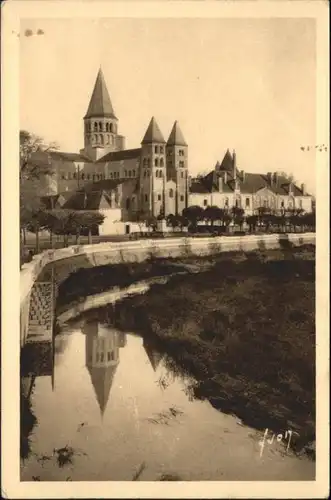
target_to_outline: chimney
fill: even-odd
[[[218,178],[218,188],[220,193],[224,192],[223,191],[223,179],[220,175]]]
[[[224,178],[223,176],[224,182],[224,184],[227,184],[228,179],[227,178],[227,172],[224,172]]]
[[[234,179],[236,179],[237,163],[236,157],[236,153],[234,149],[233,151],[233,175]]]
[[[277,186],[278,182],[278,172],[274,172],[273,177],[274,184],[276,184]]]
[[[267,175],[268,180],[271,185],[272,183],[272,173],[270,172],[268,172]]]
[[[244,170],[241,170],[241,176],[242,182],[245,182],[245,174]]]
[[[308,194],[306,192],[306,184],[302,183],[301,186],[302,194],[304,195]]]

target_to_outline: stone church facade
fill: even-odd
[[[306,211],[312,211],[312,197],[308,194],[304,185],[298,186],[276,173],[258,174],[246,173],[238,168],[236,154],[227,151],[221,163],[217,162],[213,170],[203,178],[191,179],[188,173],[188,145],[176,120],[166,141],[154,117],[152,117],[143,137],[139,148],[125,150],[125,137],[119,133],[119,121],[115,113],[101,68],[100,67],[84,121],[84,148],[78,153],[71,153],[56,151],[45,152],[45,161],[52,165],[54,173],[47,186],[43,186],[42,195],[58,195],[63,201],[61,207],[75,209],[102,209],[117,215],[115,220],[134,221],[143,216],[166,216],[170,214],[181,214],[184,208],[192,205],[207,206],[214,205],[224,208],[243,207],[247,215],[253,213],[261,206],[277,209],[301,208]],[[43,161],[39,154],[38,161]]]

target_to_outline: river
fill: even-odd
[[[123,333],[83,313],[79,320],[63,327],[54,340],[54,354],[44,356],[43,365],[27,362],[22,383],[22,390],[29,407],[24,414],[24,422],[35,422],[25,433],[25,455],[21,462],[21,481],[62,481],[151,481],[169,478],[191,481],[210,480],[314,480],[315,463],[307,458],[295,456],[281,443],[265,444],[262,454],[260,443],[262,433],[243,425],[235,416],[223,414],[206,401],[193,400],[189,387],[194,381],[174,373],[165,357],[141,337],[131,332]],[[30,345],[31,352],[39,346]]]

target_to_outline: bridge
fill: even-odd
[[[128,262],[141,262],[153,256],[155,258],[213,255],[221,252],[263,250],[280,248],[289,243],[295,246],[307,244],[315,244],[315,233],[292,233],[288,234],[269,234],[238,236],[225,236],[205,238],[188,237],[157,240],[144,240],[121,242],[102,243],[91,245],[78,245],[56,250],[49,250],[35,256],[32,261],[23,266],[20,275],[20,333],[21,347],[35,343],[45,343],[52,345],[55,309],[59,286],[72,274],[80,269]]]

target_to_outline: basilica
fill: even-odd
[[[125,137],[119,133],[119,121],[112,104],[103,73],[100,67],[86,113],[84,117],[84,147],[78,152],[49,151],[38,161],[45,161],[52,166],[53,174],[41,188],[43,196],[52,196],[56,201],[57,206],[74,210],[100,210],[115,223],[136,222],[140,217],[152,216],[161,218],[171,214],[181,214],[186,207],[196,205],[203,207],[214,205],[224,208],[239,207],[243,208],[246,214],[251,214],[262,206],[277,210],[299,208],[307,212],[312,210],[312,196],[308,194],[304,183],[299,186],[276,172],[258,173],[249,173],[238,167],[236,152],[227,150],[222,160],[217,162],[207,175],[196,178],[189,177],[188,160],[188,146],[178,122],[174,121],[169,137],[165,138],[155,118],[152,117],[142,137],[140,147],[133,149],[125,149]]]

